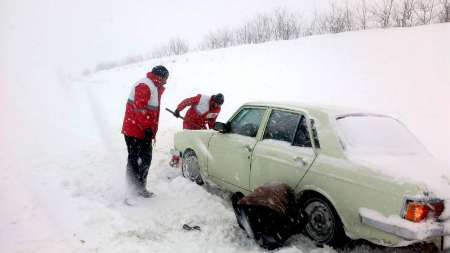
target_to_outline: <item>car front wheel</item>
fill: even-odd
[[[347,242],[347,238],[344,231],[342,222],[331,204],[326,200],[320,197],[313,196],[305,200],[303,204],[303,211],[306,216],[308,220],[304,228],[306,235],[316,242],[320,244],[326,244],[335,247],[341,247]]]
[[[203,185],[204,183],[201,177],[200,172],[200,168],[199,164],[198,159],[194,151],[190,150],[188,150],[183,154],[182,173],[183,177],[187,178],[194,182],[195,182],[200,185]]]

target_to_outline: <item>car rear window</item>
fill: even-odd
[[[386,116],[370,115],[346,115],[337,118],[338,133],[345,150],[350,152],[359,153],[395,154],[409,154],[426,153],[426,150],[423,146],[409,130],[405,126],[395,119]]]

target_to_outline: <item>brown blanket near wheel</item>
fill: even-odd
[[[233,197],[233,206],[239,225],[264,248],[273,249],[282,245],[287,238],[301,228],[303,223],[302,215],[298,212],[297,207],[292,189],[288,186],[284,184],[277,184],[275,185],[263,186],[258,188],[252,193],[246,196],[237,197]],[[245,228],[245,220],[249,222],[248,227],[252,230],[250,234]]]
[[[288,210],[290,203],[294,201],[292,195],[292,191],[288,185],[284,184],[275,184],[277,185],[263,186],[259,187],[252,193],[244,197],[238,201],[238,205],[255,206],[263,206],[268,208],[280,215],[288,215]]]

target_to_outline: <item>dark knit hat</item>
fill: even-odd
[[[217,94],[212,96],[211,99],[220,105],[222,105],[224,102],[224,98],[223,94],[219,93]]]
[[[165,78],[169,76],[169,72],[166,67],[162,66],[163,65],[159,65],[154,67],[153,68],[151,72],[152,73],[157,76],[162,77],[160,78]]]

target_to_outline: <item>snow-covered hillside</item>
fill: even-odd
[[[225,94],[226,103],[220,119],[226,120],[235,109],[244,102],[254,100],[269,100],[341,105],[355,107],[390,115],[402,120],[437,157],[450,163],[450,124],[448,95],[450,95],[450,47],[450,29],[448,23],[410,29],[401,29],[379,30],[323,36],[315,36],[293,41],[276,42],[196,53],[123,67],[110,71],[101,72],[91,77],[84,78],[76,82],[80,86],[86,85],[92,93],[96,93],[95,88],[102,89],[101,101],[108,110],[114,108],[114,118],[109,118],[112,124],[120,123],[122,115],[115,112],[123,110],[121,102],[128,91],[131,81],[140,78],[153,64],[164,64],[172,71],[163,100],[163,106],[173,108],[184,98],[199,93],[211,94],[219,91]],[[169,114],[164,114],[163,121],[169,126],[179,126]]]
[[[58,77],[54,79],[42,72],[41,78],[24,74],[24,78],[40,80],[48,79],[48,83],[36,83],[36,87],[7,86],[9,96],[0,101],[2,107],[11,109],[2,112],[1,151],[0,158],[2,166],[0,189],[0,240],[3,252],[264,252],[239,229],[226,195],[213,189],[204,189],[183,179],[178,171],[167,166],[174,132],[181,129],[181,122],[163,110],[148,184],[149,189],[157,194],[155,198],[143,200],[135,207],[123,205],[126,151],[123,137],[120,133],[125,104],[131,85],[156,64],[164,64],[171,72],[161,107],[174,108],[183,98],[201,93],[211,94],[221,91],[225,96],[225,103],[219,120],[224,121],[244,102],[254,100],[292,101],[357,107],[394,116],[404,122],[418,137],[435,157],[450,164],[450,70],[450,23],[406,29],[378,30],[309,37],[293,41],[285,41],[200,52],[135,64],[76,78]],[[328,248],[316,248],[312,242],[302,236],[295,236],[281,252],[335,252]],[[202,230],[186,232],[181,229],[183,223],[202,226]],[[372,251],[365,246],[360,246],[355,252]]]

